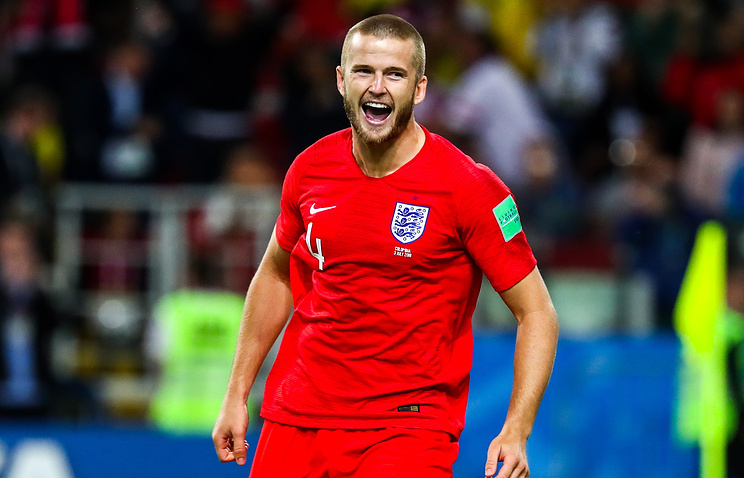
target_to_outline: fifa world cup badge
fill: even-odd
[[[522,226],[517,207],[511,194],[492,210],[498,222],[504,239],[507,242],[514,238],[518,233],[522,231]]]

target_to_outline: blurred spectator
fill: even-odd
[[[240,0],[205,0],[203,4],[203,19],[195,28],[185,28],[181,46],[184,58],[180,80],[184,97],[185,111],[184,129],[189,146],[181,160],[182,176],[186,181],[203,183],[216,181],[223,168],[226,155],[231,148],[250,137],[252,130],[251,110],[253,105],[256,83],[275,34],[276,18],[265,18],[255,13],[247,3]]]
[[[11,2],[4,2],[2,10],[4,21],[0,22],[0,40],[7,44],[7,50],[12,55],[14,80],[20,83],[42,83],[49,87],[57,85],[66,80],[65,73],[78,65],[64,63],[75,63],[75,55],[85,49],[89,44],[92,32],[86,17],[86,0],[19,0]]]
[[[690,104],[694,80],[698,70],[700,58],[703,54],[705,33],[702,28],[704,12],[701,2],[691,1],[676,3],[679,21],[674,41],[674,47],[667,58],[658,83],[654,91],[658,91],[663,104],[661,115],[666,132],[665,149],[678,156],[680,155],[689,127],[692,121],[692,110]]]
[[[54,100],[48,91],[40,87],[29,85],[18,90],[11,100],[4,117],[0,134],[0,205],[4,209],[11,207],[20,208],[33,215],[39,220],[48,218],[48,195],[58,182],[64,158],[62,133],[56,119],[56,112]]]
[[[345,0],[304,1],[285,3],[286,9],[276,16],[276,33],[259,78],[253,104],[252,140],[271,157],[279,172],[283,174],[299,152],[328,132],[334,130],[347,121],[335,87],[335,67],[339,61],[341,44],[348,29],[356,20]]]
[[[690,105],[693,121],[697,125],[705,127],[714,127],[719,120],[719,97],[727,92],[732,90],[744,95],[744,4],[721,17],[714,19],[713,32],[709,37],[712,42],[705,56],[701,57],[694,76],[690,96]]]
[[[250,143],[244,143],[235,147],[228,155],[221,181],[219,185],[221,191],[211,197],[205,207],[205,225],[209,234],[213,236],[220,236],[235,227],[251,227],[251,217],[240,217],[240,204],[229,194],[234,193],[246,192],[255,187],[276,186],[280,184],[279,175],[276,169],[256,146]]]
[[[639,273],[650,279],[655,293],[657,325],[662,329],[671,327],[671,314],[692,243],[695,227],[682,204],[679,197],[677,161],[663,151],[661,129],[657,122],[646,119],[635,140],[617,140],[610,152],[613,161],[617,166],[612,174],[600,184],[591,200],[592,208],[591,216],[605,238],[618,248],[620,272],[629,276]]]
[[[632,217],[638,215],[660,219],[670,214],[675,206],[674,181],[677,173],[675,161],[660,150],[658,128],[648,120],[642,125],[643,129],[631,138],[618,141],[611,151],[610,156],[618,167],[615,174],[601,185],[595,202],[594,211],[603,228],[610,236],[617,233],[618,227]],[[619,210],[618,205],[624,206]]]
[[[744,158],[740,158],[737,162],[738,166],[733,176],[726,200],[726,216],[732,220],[744,222]]]
[[[245,208],[246,195],[254,188],[280,188],[279,172],[268,160],[261,150],[251,143],[244,143],[236,147],[229,153],[219,188],[205,203],[202,216],[197,224],[197,246],[204,257],[209,259],[222,274],[221,284],[227,289],[239,293],[246,291],[255,272],[254,268],[260,259],[257,254],[256,242],[262,238],[257,237],[255,211],[251,208]]]
[[[341,45],[346,33],[351,26],[361,19],[354,16],[351,10],[346,4],[349,0],[295,0],[287,28],[298,39],[329,44]]]
[[[106,180],[115,182],[126,181],[146,181],[152,178],[155,170],[155,160],[151,145],[155,133],[149,128],[144,116],[144,94],[145,82],[149,69],[150,57],[149,50],[142,44],[132,41],[127,41],[112,48],[105,57],[102,79],[108,101],[110,114],[108,120],[109,131],[101,152],[101,177]]]
[[[542,19],[536,23],[533,31],[535,53],[537,60],[537,85],[549,114],[565,143],[572,160],[580,165],[586,152],[587,129],[594,113],[606,91],[606,69],[620,53],[621,35],[619,22],[613,10],[604,2],[593,0],[571,0],[559,3],[545,2],[546,12]],[[580,166],[576,167],[581,174]]]
[[[685,12],[682,2],[676,2],[668,0],[648,0],[638,2],[636,8],[630,9],[625,26],[625,36],[624,40],[627,50],[638,66],[640,87],[645,90],[656,91],[666,69],[667,63],[677,47],[677,43]]]
[[[342,3],[349,9],[363,17],[369,16],[381,12],[388,12],[395,11],[397,15],[400,8],[405,8],[416,3],[435,3],[433,2],[420,2],[409,0],[344,0]]]
[[[335,68],[340,57],[340,50],[309,40],[300,46],[287,63],[287,69],[283,75],[285,79],[282,115],[283,130],[288,144],[287,158],[281,170],[286,170],[296,156],[308,146],[331,132],[348,127],[348,120],[344,111],[342,102],[335,83]]]
[[[481,8],[470,6],[462,8],[459,28],[453,35],[456,50],[465,68],[458,82],[454,85],[441,116],[443,124],[455,143],[471,154],[475,160],[484,163],[500,176],[515,193],[528,192],[526,167],[528,151],[532,148],[555,150],[556,144],[552,130],[532,92],[530,86],[520,74],[497,50],[487,18],[487,12]],[[558,156],[553,152],[554,160]]]
[[[184,79],[188,73],[185,68],[184,27],[179,20],[174,10],[176,5],[157,0],[148,0],[139,3],[133,23],[134,35],[138,44],[146,49],[148,72],[141,86],[142,116],[138,125],[137,134],[148,142],[156,159],[155,163],[154,180],[164,183],[178,182],[185,180],[185,160],[190,157],[185,131],[186,101],[184,89]]]
[[[613,62],[607,65],[606,79],[606,89],[595,111],[586,127],[586,137],[584,141],[584,151],[580,159],[579,167],[586,187],[591,190],[601,183],[625,158],[616,152],[622,150],[622,145],[636,141],[642,133],[645,118],[657,114],[660,108],[651,89],[645,88],[641,79],[636,57],[622,52]]]
[[[90,91],[96,74],[93,52],[101,39],[97,37],[98,32],[91,21],[91,13],[96,9],[86,0],[20,0],[2,3],[0,7],[0,59],[0,69],[6,68],[10,75],[5,81],[10,89],[28,85],[40,85],[56,97],[64,144],[65,162],[61,178],[93,179],[89,172],[96,170],[98,147],[95,131],[96,123],[104,117],[97,113],[101,98]]]
[[[679,32],[678,45],[668,62],[661,85],[661,92],[665,100],[697,127],[710,128],[715,126],[718,120],[719,97],[726,92],[732,90],[744,94],[744,11],[744,7],[740,6],[730,10],[726,15],[714,16],[709,12],[692,10],[682,17],[686,18]]]
[[[205,262],[195,262],[190,265],[188,284],[183,288],[161,298],[156,305],[146,336],[145,349],[158,385],[150,407],[150,415],[156,426],[168,432],[209,435],[219,412],[223,393],[228,381],[234,346],[242,316],[244,296],[223,290]],[[250,412],[254,427],[258,424],[256,413],[260,402],[251,404]]]
[[[545,143],[537,142],[528,146],[523,154],[525,177],[522,193],[519,199],[520,214],[525,232],[529,237],[535,255],[545,268],[569,264],[570,258],[556,260],[556,255],[560,253],[564,244],[574,242],[586,232],[583,203],[584,196],[570,170],[562,166],[556,150]]]
[[[537,67],[534,52],[529,46],[530,38],[530,33],[543,14],[540,2],[535,0],[503,0],[496,2],[481,0],[480,3],[490,9],[491,17],[494,32],[504,54],[521,72],[531,79],[535,76]]]
[[[83,246],[86,268],[84,276],[86,289],[107,293],[132,293],[142,290],[145,284],[144,265],[146,261],[147,245],[141,220],[136,212],[123,209],[112,209],[101,213],[96,222],[87,231]]]
[[[426,65],[425,70],[428,80],[425,101],[415,106],[416,120],[435,133],[442,133],[445,104],[450,90],[459,79],[465,66],[456,48],[456,39],[460,28],[458,11],[463,8],[459,3],[447,0],[402,2],[392,12],[410,22],[419,30],[426,44]]]
[[[696,126],[689,132],[683,154],[681,166],[681,182],[686,201],[693,210],[706,217],[721,217],[724,213],[726,198],[731,180],[744,153],[744,96],[736,90],[724,90],[718,95],[717,102],[716,120],[713,127]]]
[[[61,323],[61,319],[50,298],[41,287],[40,260],[35,233],[30,223],[16,219],[3,221],[0,229],[0,418],[9,418],[50,417],[60,396],[54,393],[58,391],[58,384],[55,379],[52,360],[52,341]]]
[[[2,132],[0,153],[2,157],[0,179],[3,183],[0,192],[3,196],[3,209],[7,209],[13,202],[31,202],[32,208],[38,212],[41,208],[42,201],[39,165],[31,147],[31,139],[36,126],[36,117],[34,109],[28,98],[19,100],[16,105],[11,105],[6,114]]]
[[[728,343],[726,360],[727,364],[727,382],[729,395],[734,406],[734,429],[729,439],[727,453],[727,478],[744,478],[744,228],[740,220],[729,224],[727,291],[727,308],[723,320],[726,325],[726,336]]]

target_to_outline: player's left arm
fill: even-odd
[[[514,357],[514,378],[511,397],[505,422],[501,431],[489,446],[486,467],[486,477],[495,476],[498,461],[504,463],[496,478],[525,478],[529,476],[529,468],[526,453],[526,442],[532,430],[538,409],[551,374],[556,351],[558,335],[558,321],[553,304],[541,275],[536,267],[523,279],[511,288],[500,293],[501,297],[514,315],[518,324]]]

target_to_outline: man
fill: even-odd
[[[4,219],[0,225],[0,420],[31,418],[48,418],[53,416],[61,391],[53,370],[52,347],[54,336],[62,325],[60,315],[54,308],[50,299],[40,286],[40,277],[41,262],[37,245],[36,231],[29,220],[11,214],[9,218]]]
[[[457,138],[458,145],[492,170],[516,193],[533,192],[530,184],[534,169],[540,169],[536,163],[547,163],[556,169],[557,153],[554,135],[547,119],[533,95],[529,84],[511,62],[503,56],[493,37],[487,9],[479,4],[465,3],[456,23],[456,45],[459,57],[464,66],[464,70],[453,87],[444,106],[445,111],[441,117],[448,138]]]
[[[176,434],[207,434],[213,427],[214,411],[220,407],[222,389],[227,382],[232,358],[231,349],[236,340],[244,298],[224,287],[222,277],[207,261],[200,258],[191,258],[186,283],[181,288],[160,298],[155,306],[153,317],[146,332],[145,351],[152,365],[153,375],[157,380],[157,389],[150,404],[150,417],[159,429]]]
[[[514,201],[505,185],[487,168],[479,166],[442,138],[416,124],[412,109],[424,99],[427,85],[423,39],[411,25],[396,16],[382,15],[368,18],[351,28],[344,42],[336,83],[352,127],[324,138],[297,157],[284,182],[280,216],[265,255],[247,294],[229,385],[212,437],[220,460],[246,463],[247,394],[266,354],[281,331],[294,304],[294,311],[266,386],[262,414],[265,419],[250,477],[451,477],[464,420],[472,352],[471,319],[484,271],[519,321],[515,352],[513,393],[504,426],[487,451],[486,476],[495,476],[497,462],[504,462],[497,478],[529,476],[525,446],[553,366],[557,337],[557,318],[524,236]]]

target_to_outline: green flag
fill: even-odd
[[[682,345],[682,367],[680,371],[680,393],[678,402],[677,429],[679,438],[699,444],[701,453],[701,478],[725,478],[727,427],[728,422],[725,357],[726,343],[722,333],[723,328],[720,320],[725,310],[726,288],[726,232],[722,225],[715,222],[706,222],[699,228],[674,311],[674,324]]]

